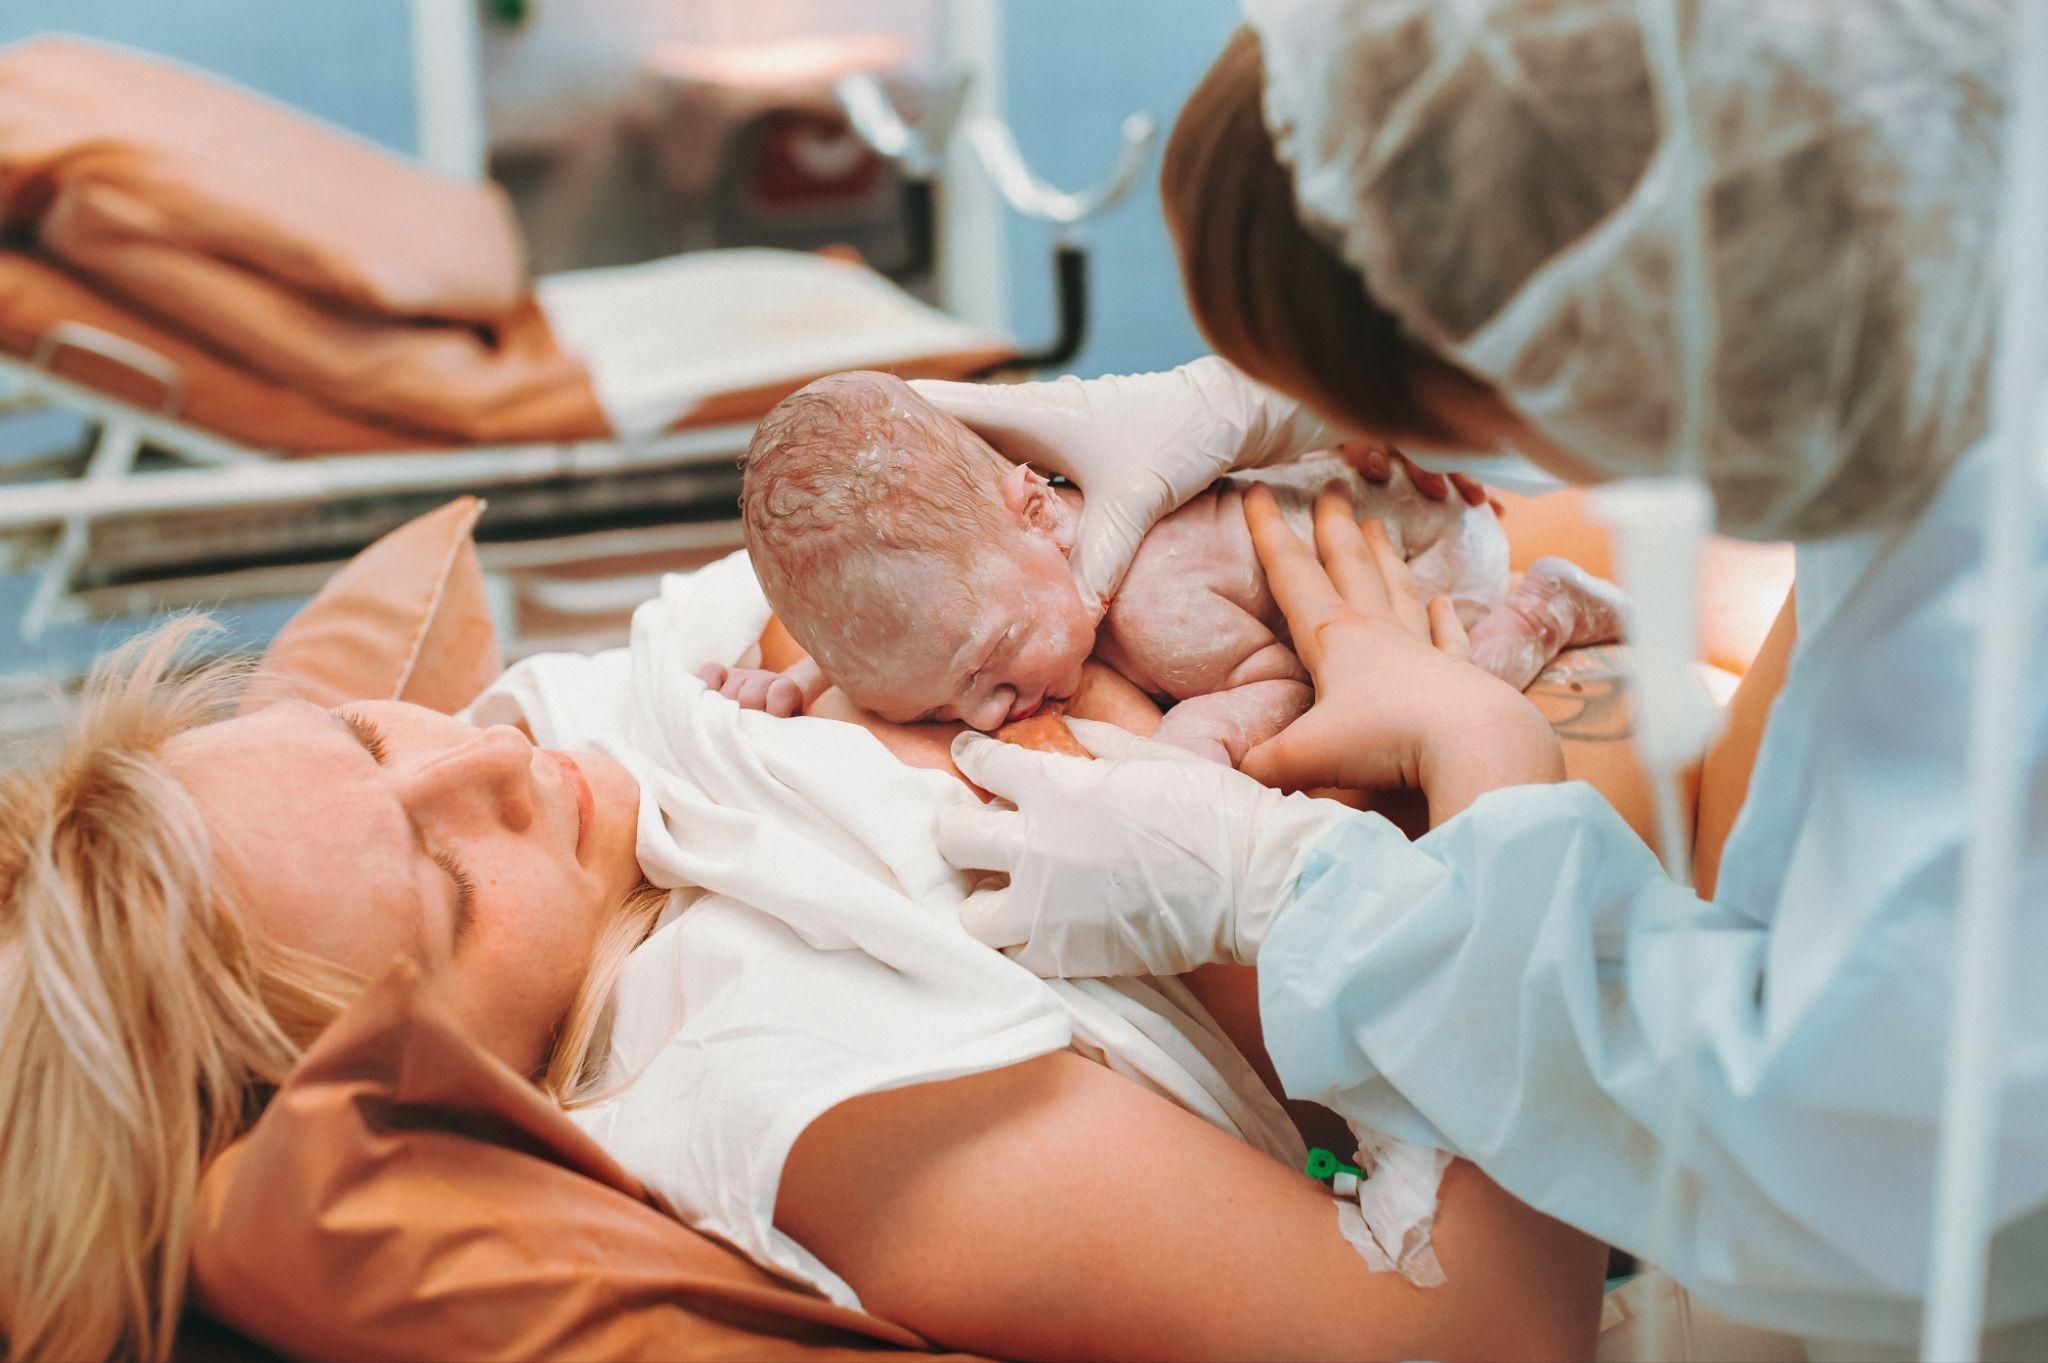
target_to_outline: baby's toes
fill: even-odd
[[[725,666],[714,662],[706,664],[698,669],[695,674],[708,688],[722,692],[730,670]]]

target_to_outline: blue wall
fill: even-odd
[[[0,42],[42,33],[72,33],[114,42],[173,57],[215,72],[340,125],[395,150],[412,153],[417,147],[409,0],[352,0],[323,4],[302,0],[0,0]]]
[[[1114,163],[1118,127],[1129,112],[1147,111],[1161,127],[1161,147],[1182,102],[1242,19],[1235,0],[1003,0],[1003,109],[1028,163],[1046,180],[1067,189],[1091,185],[1105,177]],[[1084,231],[1092,256],[1093,305],[1090,338],[1070,369],[1082,375],[1163,369],[1207,352],[1182,300],[1173,250],[1159,212],[1157,150],[1139,185],[1125,201]],[[1052,336],[1055,312],[1050,265],[1052,230],[1010,217],[1006,248],[1013,330],[1034,345]]]
[[[49,32],[72,33],[119,43],[176,58],[227,77],[398,151],[410,154],[417,149],[409,0],[349,0],[325,5],[302,0],[0,0],[0,43]],[[22,643],[14,628],[34,585],[29,577],[0,572],[0,672],[77,672],[97,652],[147,621],[125,620],[55,627],[35,647]],[[216,612],[242,643],[261,643],[289,617],[297,602],[270,602]],[[30,445],[60,444],[72,437],[45,422],[18,437]],[[9,449],[0,430],[0,461],[33,453],[33,448]]]

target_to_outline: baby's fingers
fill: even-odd
[[[803,705],[803,694],[801,688],[787,676],[778,676],[771,681],[767,689],[765,705],[766,712],[777,717],[792,717],[801,712]]]
[[[753,672],[736,679],[730,694],[744,709],[765,710],[767,703],[767,697],[771,684],[780,678],[764,672]]]

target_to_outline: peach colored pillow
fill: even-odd
[[[485,503],[465,495],[398,528],[360,552],[280,631],[264,655],[265,670],[274,680],[261,699],[275,699],[277,691],[325,706],[370,699],[399,699],[450,714],[464,706],[503,670],[472,533]]]
[[[529,1082],[474,1046],[411,966],[401,963],[371,985],[313,1045],[246,1136],[214,1162],[202,1179],[191,1262],[194,1305],[243,1334],[295,1357],[348,1359],[563,1358],[857,1360],[926,1348],[918,1335],[786,1284],[675,1219]]]

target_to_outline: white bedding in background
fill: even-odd
[[[852,368],[869,368],[955,354],[1006,353],[1012,346],[1005,336],[971,326],[920,301],[866,266],[801,252],[752,248],[694,252],[642,264],[569,271],[538,279],[537,300],[558,342],[587,366],[601,407],[614,430],[624,438],[659,433],[709,398]]]
[[[630,647],[593,656],[543,655],[513,666],[471,709],[478,723],[523,718],[543,746],[604,751],[632,769],[642,784],[638,853],[651,882],[675,890],[658,929],[630,958],[619,987],[608,1081],[623,1085],[614,1097],[571,1116],[689,1222],[841,1304],[859,1305],[852,1289],[771,1222],[781,1170],[797,1135],[825,1110],[857,1095],[998,1068],[1071,1046],[1297,1169],[1307,1152],[1284,1111],[1178,980],[1042,981],[968,937],[956,920],[967,883],[937,855],[933,821],[943,805],[975,798],[957,779],[900,764],[865,728],[832,720],[770,718],[709,693],[692,675],[706,661],[735,662],[755,643],[770,613],[743,553],[676,577],[636,613]],[[1376,1268],[1393,1266],[1348,1205],[1349,1235]],[[1434,1152],[1422,1152],[1430,1183],[1402,1201],[1424,1219],[1434,1206]],[[1396,1256],[1417,1225],[1374,1226]]]

